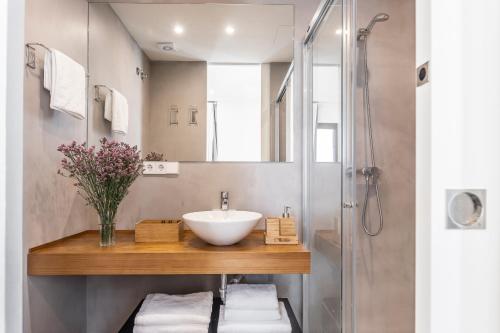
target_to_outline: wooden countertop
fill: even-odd
[[[97,231],[87,231],[30,249],[28,256],[28,274],[45,276],[52,275],[160,275],[195,274],[309,274],[311,253],[301,245],[264,245],[263,231],[254,231],[242,241],[234,245],[228,246],[212,246],[199,239],[190,231],[185,231],[183,241],[174,243],[135,243],[133,230],[117,231],[115,245],[108,248],[100,248]]]

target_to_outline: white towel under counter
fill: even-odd
[[[250,310],[279,310],[279,305],[277,295],[276,286],[272,284],[229,284],[227,288],[225,303],[225,307],[229,309]]]
[[[164,325],[152,326],[134,325],[134,333],[207,333],[208,331],[209,325],[198,325],[192,324],[194,325]]]
[[[279,309],[265,310],[251,310],[231,309],[226,307],[224,313],[224,319],[227,321],[251,321],[249,320],[257,321],[281,320],[281,312]]]
[[[184,325],[188,326],[195,325],[199,325],[208,327],[211,317],[213,297],[213,292],[202,292],[185,295],[150,294],[148,294],[135,318],[135,326],[139,327],[150,326],[177,326]]]
[[[220,310],[218,326],[218,333],[290,333],[292,330],[291,325],[284,303],[279,302],[279,306],[281,314],[281,320],[257,321],[229,321],[224,319],[224,315],[225,307],[221,305]]]

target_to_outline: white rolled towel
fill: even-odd
[[[221,306],[221,310],[219,316],[218,329],[218,333],[289,333],[292,331],[291,324],[286,311],[285,305],[281,302],[279,303],[281,314],[281,320],[259,321],[231,321],[225,320],[223,315],[224,311],[224,306]]]
[[[154,294],[148,294],[136,316],[134,324],[138,326],[183,325],[181,326],[194,324],[199,325],[208,325],[210,322],[212,309],[213,293],[211,291],[182,295]]]
[[[135,325],[132,333],[208,333],[209,325],[201,325],[192,324],[188,325]]]
[[[224,315],[224,319],[227,321],[259,321],[280,320],[281,318],[281,313],[279,309],[267,310],[246,310],[225,308]]]
[[[226,309],[256,310],[279,310],[279,305],[277,295],[276,286],[273,284],[231,284],[227,286],[225,305]]]

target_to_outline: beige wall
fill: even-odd
[[[25,249],[87,229],[89,212],[81,198],[77,196],[71,180],[57,175],[61,154],[56,151],[58,145],[76,140],[82,142],[86,141],[86,121],[77,119],[60,112],[49,109],[49,93],[43,87],[43,49],[37,48],[38,61],[36,71],[25,67],[24,98],[24,194],[23,198],[24,214],[24,245]],[[44,278],[28,277],[25,282],[24,291],[24,332],[84,332],[86,323],[85,312],[85,278]],[[87,33],[87,2],[83,0],[27,0],[26,7],[25,41],[30,42],[39,42],[63,52],[86,67],[87,53],[86,49]]]
[[[383,0],[358,0],[358,23],[360,27],[366,25],[374,14],[385,12],[390,15],[389,21],[377,24],[370,35],[369,46],[370,88],[375,146],[376,162],[383,172],[380,179],[384,218],[384,231],[377,237],[370,237],[364,234],[360,227],[357,231],[357,279],[356,284],[358,329],[360,333],[372,332],[399,333],[414,332],[415,240],[415,70],[415,1]],[[366,150],[363,132],[364,125],[361,107],[361,87],[358,87],[358,95],[358,168],[363,165]],[[370,219],[375,227],[377,222],[377,215],[375,201],[371,201]],[[358,201],[362,202],[364,186],[358,185]],[[362,184],[363,179],[358,179],[358,184]]]
[[[144,128],[147,143],[143,150],[146,154],[152,151],[163,153],[166,159],[173,161],[206,161],[207,99],[207,62],[191,62],[169,61],[167,62],[151,62],[150,93],[151,99],[148,122]],[[198,109],[197,118],[198,125],[189,125],[189,107],[194,106]],[[170,125],[170,109],[172,105],[176,105],[178,109],[178,125]]]
[[[146,134],[143,129],[149,107],[149,90],[150,80],[141,80],[136,71],[137,67],[142,68],[146,73],[150,73],[149,60],[128,32],[112,9],[108,4],[89,4],[89,90],[88,94],[89,112],[89,144],[98,146],[100,138],[106,137],[136,145],[141,149],[143,145],[143,138]],[[117,90],[127,99],[129,110],[129,129],[126,135],[111,133],[111,122],[104,119],[104,103],[96,101],[94,88],[96,84],[104,85]],[[107,90],[102,88],[101,92],[103,97]]]

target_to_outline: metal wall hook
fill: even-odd
[[[136,67],[136,73],[141,79],[142,80],[147,79],[145,78],[149,78],[149,74],[145,73],[143,69],[138,67]]]
[[[189,107],[189,120],[188,124],[191,125],[198,125],[197,115],[198,113],[198,109],[197,107],[192,105],[192,106]]]
[[[171,105],[169,111],[169,125],[172,126],[176,126],[179,124],[178,119],[178,117],[179,109],[177,105]]]

